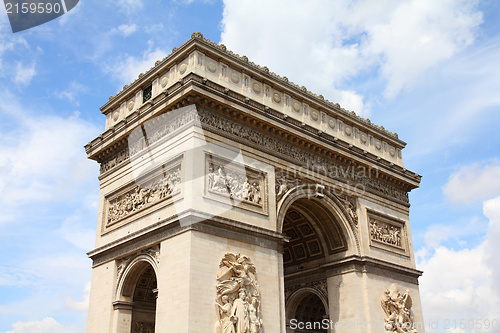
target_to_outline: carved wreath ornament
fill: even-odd
[[[216,289],[217,294],[216,305],[217,318],[216,333],[259,333],[262,326],[262,320],[260,316],[260,295],[255,276],[256,270],[254,265],[248,257],[240,254],[226,253],[219,266]]]

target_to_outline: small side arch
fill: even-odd
[[[118,278],[117,289],[115,299],[116,301],[120,301],[131,302],[133,295],[135,287],[140,277],[142,272],[149,267],[153,268],[155,276],[158,277],[158,265],[155,259],[151,256],[147,254],[143,253],[138,255],[128,262],[126,266],[121,273]]]
[[[287,320],[294,319],[292,318],[296,315],[297,309],[300,304],[308,295],[313,294],[318,297],[321,301],[323,305],[325,310],[325,314],[329,314],[329,307],[328,300],[327,296],[315,288],[309,287],[304,287],[297,290],[290,295],[286,301],[286,316]]]

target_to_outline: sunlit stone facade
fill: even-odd
[[[419,186],[420,176],[404,168],[401,152],[405,145],[396,135],[281,77],[196,34],[108,101],[101,109],[106,118],[105,131],[85,147],[89,158],[101,163],[100,198],[95,249],[88,254],[94,262],[87,332],[201,332],[267,333],[305,332],[390,332],[402,323],[404,332],[424,332],[418,285],[420,271],[416,270],[410,227],[408,192]]]

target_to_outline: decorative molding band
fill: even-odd
[[[162,124],[155,126],[154,130],[147,130],[151,132],[146,141],[144,136],[140,136],[136,139],[129,137],[127,146],[121,150],[115,155],[101,163],[100,170],[101,174],[110,170],[122,163],[128,161],[132,155],[132,157],[143,151],[147,148],[150,147],[160,140],[168,138],[175,131],[195,121],[199,120],[198,113],[195,107],[187,109],[176,117],[163,121],[160,119],[156,122]],[[157,116],[162,117],[163,115]]]
[[[366,167],[358,166],[364,170],[356,170],[356,166],[352,166],[348,167],[341,165],[333,159],[317,155],[297,147],[291,144],[238,123],[215,114],[203,108],[199,109],[200,120],[203,126],[208,126],[222,135],[236,137],[242,140],[246,144],[250,143],[256,145],[261,149],[265,149],[272,154],[278,154],[283,155],[299,163],[298,164],[319,174],[326,175],[331,178],[336,179],[353,186],[361,185],[366,188],[391,197],[399,201],[408,203],[409,201],[407,192],[384,182],[377,178],[372,178],[365,175]]]
[[[255,146],[266,151],[271,154],[283,156],[303,167],[314,172],[342,182],[354,187],[361,186],[378,194],[382,194],[404,203],[409,203],[408,192],[385,182],[377,177],[372,177],[369,168],[361,165],[343,165],[333,158],[329,158],[312,153],[287,142],[211,112],[205,108],[193,107],[155,130],[150,136],[153,140],[148,144],[150,145],[195,120],[199,120],[204,128],[210,129],[223,136],[234,138],[245,144]],[[122,163],[129,160],[130,150],[127,146],[116,155],[101,164],[101,174]],[[148,146],[144,143],[138,142],[131,145],[135,155]]]

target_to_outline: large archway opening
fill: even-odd
[[[322,204],[317,200],[302,198],[295,201],[287,210],[283,220],[282,232],[289,238],[289,242],[284,244],[283,255],[283,259],[285,271],[285,275],[293,274],[305,271],[326,261],[333,254],[347,250],[347,244],[344,236],[339,224],[331,212]]]
[[[135,287],[132,299],[133,304],[132,319],[132,333],[154,333],[155,329],[156,306],[157,290],[157,277],[152,267],[148,263],[141,271]]]
[[[283,245],[283,269],[284,274],[287,332],[329,332],[325,326],[329,319],[329,310],[330,306],[328,298],[327,281],[328,275],[326,267],[332,268],[332,263],[345,257],[348,249],[348,234],[344,231],[345,226],[339,219],[333,201],[320,197],[308,196],[296,199],[287,206],[282,221],[282,233],[288,237],[289,241]],[[340,306],[333,303],[333,307]]]

